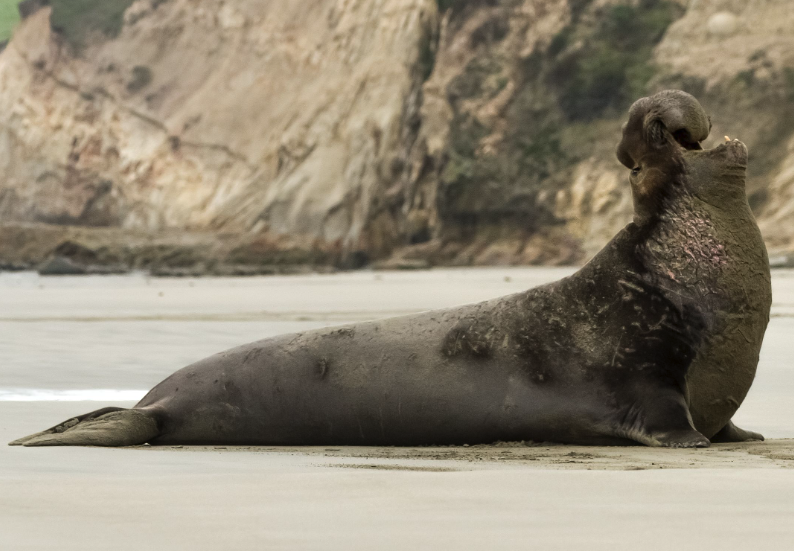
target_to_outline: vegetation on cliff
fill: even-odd
[[[26,17],[4,55],[0,124],[9,137],[0,150],[0,222],[106,227],[72,240],[98,252],[93,261],[175,271],[243,265],[258,271],[297,264],[354,267],[393,258],[401,265],[517,263],[578,263],[600,248],[631,216],[631,196],[613,151],[627,107],[638,97],[667,87],[694,93],[713,116],[714,136],[738,134],[751,150],[748,194],[763,226],[767,218],[780,251],[794,250],[794,176],[794,41],[790,32],[794,17],[783,0],[769,0],[751,7],[712,0],[389,0],[381,2],[328,3],[294,0],[287,4],[230,0],[101,0],[26,0]],[[206,247],[166,242],[181,231],[233,236]],[[66,258],[75,247],[58,248],[52,233],[16,262],[29,262],[48,247]],[[132,229],[162,235],[154,248],[123,244]],[[0,248],[0,257],[32,234],[23,232]],[[46,4],[52,7],[49,19],[37,9]]]
[[[20,0],[0,0],[0,41],[5,41],[11,38],[11,36],[13,29],[19,21],[19,14],[17,6]]]
[[[446,164],[441,176],[439,211],[450,229],[470,234],[482,231],[482,226],[498,225],[531,234],[542,227],[562,223],[554,214],[554,192],[564,187],[571,177],[571,167],[593,152],[593,130],[602,128],[597,119],[611,120],[621,116],[632,101],[643,94],[649,81],[656,71],[652,61],[653,48],[662,38],[666,29],[684,11],[676,4],[663,0],[644,0],[638,4],[625,2],[590,10],[589,2],[572,2],[571,21],[552,38],[545,49],[536,49],[524,59],[506,59],[499,44],[508,34],[512,11],[496,12],[488,25],[505,30],[490,34],[475,47],[476,52],[461,74],[451,80],[447,88],[447,97],[454,111]],[[470,105],[482,105],[500,93],[512,77],[515,88],[505,114],[503,138],[486,149],[482,142],[494,131],[478,119]],[[449,2],[450,7],[460,7],[471,3]]]
[[[116,37],[121,30],[124,22],[124,13],[135,0],[48,0],[52,8],[50,21],[53,29],[62,34],[66,41],[77,50],[81,49],[92,34],[100,33],[108,38]]]
[[[124,19],[124,13],[135,0],[40,0],[33,9],[49,4],[52,8],[51,17],[52,28],[61,33],[69,44],[77,50],[82,49],[87,39],[93,34],[100,33],[107,38],[115,38],[123,27]],[[20,0],[0,0],[0,41],[8,40],[20,19],[19,8]]]
[[[575,13],[573,21],[553,38],[546,52],[549,64],[547,81],[557,92],[559,106],[569,120],[590,120],[602,116],[610,110],[621,116],[627,106],[647,92],[646,85],[658,70],[651,63],[654,46],[659,43],[670,24],[684,13],[680,6],[665,0],[644,0],[635,6],[628,3],[607,6],[596,21],[590,21]]]

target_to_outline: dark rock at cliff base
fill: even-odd
[[[394,258],[374,263],[372,267],[376,270],[426,270],[432,268],[431,264],[427,260],[415,259]]]
[[[307,273],[312,271],[310,266],[272,265],[249,265],[227,264],[214,265],[208,275],[223,277],[236,277],[291,274],[302,273]]]
[[[51,253],[52,257],[67,259],[75,264],[84,266],[93,263],[97,262],[97,255],[95,251],[90,248],[78,243],[69,240],[65,240],[56,247]]]
[[[84,264],[66,257],[60,256],[54,256],[41,264],[37,269],[40,275],[50,276],[69,275],[117,275],[131,273],[129,267],[113,264],[108,265]]]
[[[28,265],[23,263],[9,262],[0,261],[0,273],[5,271],[10,272],[15,272],[29,270],[32,268]]]
[[[86,274],[86,269],[67,258],[56,256],[44,262],[38,269],[39,275],[82,275]]]
[[[332,273],[337,270],[331,266],[297,265],[255,265],[233,264],[197,264],[193,266],[185,267],[153,266],[149,268],[149,274],[154,277],[194,278],[207,276],[218,277],[239,277],[281,275],[290,275],[316,273]]]

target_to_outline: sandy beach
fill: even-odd
[[[716,445],[704,450],[564,446],[539,443],[506,443],[487,446],[425,448],[143,447],[119,449],[79,448],[25,448],[0,446],[0,549],[407,549],[714,549],[789,549],[794,538],[794,400],[794,374],[788,365],[794,351],[794,273],[780,270],[774,274],[775,304],[756,383],[736,418],[738,423],[767,435],[767,442]],[[107,400],[115,396],[135,397],[182,365],[228,347],[273,334],[484,300],[562,277],[570,270],[502,269],[371,273],[243,279],[159,280],[142,277],[53,279],[21,274],[0,274],[0,439],[3,443],[103,405],[132,405],[132,401]]]

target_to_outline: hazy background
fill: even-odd
[[[694,93],[712,115],[714,126],[709,146],[727,135],[745,140],[751,152],[748,193],[776,266],[794,263],[794,9],[788,0],[293,0],[25,0],[19,24],[14,1],[1,0],[0,36],[11,37],[0,57],[0,264],[8,269],[44,267],[44,271],[117,272],[139,267],[161,275],[249,275],[364,266],[418,268],[436,265],[578,265],[596,252],[632,215],[625,171],[613,157],[621,122],[633,99],[671,86]]]

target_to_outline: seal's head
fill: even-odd
[[[712,122],[697,100],[685,91],[668,90],[636,101],[630,109],[628,122],[623,126],[623,137],[617,149],[617,159],[631,171],[631,183],[635,209],[635,216],[638,221],[646,220],[658,212],[664,199],[686,190],[711,203],[721,203],[727,199],[744,198],[744,188],[747,153],[746,146],[737,140],[727,142],[711,150],[704,151],[700,143],[708,137]]]

